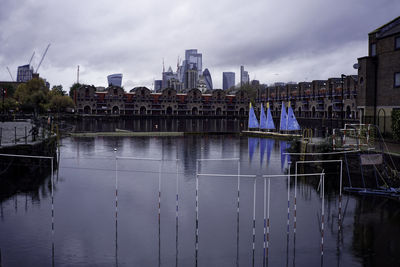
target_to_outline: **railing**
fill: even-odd
[[[18,144],[27,144],[30,142],[40,141],[45,139],[49,137],[50,131],[51,133],[50,124],[48,128],[46,127],[39,127],[31,125],[21,126],[22,125],[16,126],[12,126],[16,124],[8,123],[4,123],[0,129],[0,146]]]

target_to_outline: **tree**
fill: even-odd
[[[74,92],[83,85],[79,83],[75,83],[70,87],[69,95],[73,100],[74,96]]]
[[[249,84],[245,84],[240,87],[240,90],[246,91],[248,95],[251,102],[254,104],[255,99],[257,98],[257,94],[258,92],[256,86],[254,86]]]
[[[48,98],[48,94],[49,90],[45,85],[44,80],[35,78],[24,84],[20,84],[17,88],[14,94],[14,98],[18,101],[21,109],[25,111],[32,111],[36,114],[43,111],[47,110]]]
[[[53,95],[57,95],[64,96],[66,93],[66,91],[63,91],[63,89],[62,85],[56,85],[54,86],[53,86],[50,92]]]
[[[50,103],[49,105],[50,109],[54,112],[58,112],[58,113],[66,110],[66,108],[72,108],[74,107],[74,103],[72,99],[69,97],[67,96],[55,95],[50,99]]]

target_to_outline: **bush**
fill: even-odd
[[[392,126],[393,138],[398,141],[400,141],[400,110],[393,110],[392,113]]]

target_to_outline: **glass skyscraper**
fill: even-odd
[[[226,90],[234,86],[235,86],[235,73],[233,72],[223,72],[223,90]]]
[[[108,81],[108,85],[111,86],[116,86],[121,87],[122,85],[122,79],[123,75],[121,74],[112,74],[107,76]]]
[[[27,82],[32,79],[33,69],[33,67],[32,69],[28,63],[27,65],[19,66],[17,70],[17,82]]]
[[[208,90],[212,90],[213,89],[213,85],[211,75],[208,69],[206,68],[203,73],[204,80],[207,88]]]

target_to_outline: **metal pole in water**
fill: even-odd
[[[15,137],[14,142],[16,145],[17,141],[17,136],[16,131],[16,127],[14,127]]]
[[[52,216],[52,266],[56,265],[55,264],[54,258],[55,254],[55,245],[54,234],[55,230],[54,225],[54,186],[53,167],[53,158],[51,158],[51,176],[50,174],[51,182],[51,206],[52,212],[51,210]]]
[[[263,245],[263,266],[267,265],[266,264],[266,179],[264,179],[264,188],[263,211],[263,216],[264,214],[263,221],[263,227],[264,225],[263,232],[264,236]]]
[[[287,190],[288,203],[287,210],[287,259],[288,261],[289,245],[289,239],[290,221],[290,179],[291,175],[290,174],[290,170],[291,162],[288,162],[288,176],[287,181],[288,185]]]
[[[118,169],[116,153],[117,149],[115,148],[114,147],[115,155],[115,254],[116,266],[118,266]]]
[[[268,193],[267,210],[267,234],[266,251],[266,262],[268,266],[269,249],[269,242],[270,224],[270,178],[268,178]]]
[[[197,267],[198,265],[198,236],[199,232],[198,227],[199,226],[198,221],[198,183],[199,163],[200,162],[196,161],[196,183],[195,198],[196,198],[195,202],[196,220],[195,241],[195,266]]]
[[[252,234],[253,232],[252,243],[252,266],[254,267],[255,261],[255,219],[256,213],[255,215],[256,209],[256,178],[254,178],[253,195],[253,229]]]
[[[294,194],[294,226],[293,230],[294,236],[294,240],[296,237],[296,232],[297,224],[296,226],[297,218],[297,169],[297,164],[296,162],[295,169],[295,177]]]
[[[342,229],[342,184],[343,166],[343,161],[341,161],[340,164],[340,180],[339,197],[339,206],[338,223],[338,227],[339,239],[340,241],[340,237]]]
[[[27,128],[25,125],[25,144],[27,144]]]
[[[160,267],[161,263],[161,235],[160,237],[161,231],[160,224],[161,200],[161,175],[162,161],[161,159],[159,166],[159,178],[158,197],[158,264]]]
[[[322,180],[321,185],[322,193],[321,210],[321,266],[323,262],[324,246],[324,179],[325,175],[323,170],[321,177]]]
[[[239,218],[240,212],[240,160],[238,160],[238,171],[237,188],[237,243],[236,260],[236,266],[238,267],[239,265],[239,230],[240,216]]]
[[[178,203],[179,204],[178,185],[178,180],[179,176],[178,171],[178,159],[176,159],[176,267],[178,266],[178,231],[178,223],[179,207]]]

